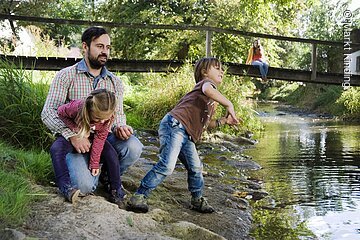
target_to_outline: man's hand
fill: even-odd
[[[122,140],[126,140],[133,134],[133,130],[132,127],[125,125],[123,126],[118,127],[115,129],[115,133],[118,138]]]
[[[88,138],[80,138],[76,135],[69,138],[69,139],[71,143],[75,149],[78,153],[85,153],[90,151],[90,148],[91,144]]]

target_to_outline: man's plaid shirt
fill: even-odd
[[[115,93],[118,103],[118,108],[116,112],[115,121],[113,127],[126,125],[126,117],[123,111],[123,99],[124,87],[122,81],[117,77],[106,69],[106,67],[103,67],[100,75],[95,78],[89,72],[84,59],[72,66],[63,69],[58,72],[51,84],[47,98],[43,109],[41,115],[42,120],[47,127],[55,134],[60,134],[67,139],[72,136],[76,135],[76,133],[72,132],[60,119],[57,113],[58,107],[72,100],[84,98],[88,96],[92,90],[104,88]]]

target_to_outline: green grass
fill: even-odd
[[[165,114],[171,110],[185,94],[192,90],[195,85],[193,77],[193,66],[190,64],[186,64],[176,73],[161,74],[155,73],[126,75],[133,79],[132,82],[136,82],[136,85],[129,86],[131,90],[126,93],[124,103],[126,106],[127,123],[137,129],[157,129],[159,123]],[[239,134],[246,130],[257,131],[261,128],[261,124],[258,118],[254,115],[253,108],[253,102],[245,99],[253,91],[255,86],[247,79],[241,78],[234,76],[225,75],[224,81],[219,88],[220,92],[228,98],[234,105],[237,116],[244,120],[244,124],[240,126],[240,131],[235,132],[233,128],[223,127],[222,130],[232,134]],[[215,118],[225,115],[225,109],[221,106],[219,106],[216,113]]]
[[[41,149],[48,148],[52,138],[46,126],[42,123],[40,115],[48,92],[48,84],[38,81],[34,84],[32,77],[31,71],[26,71],[22,69],[16,69],[12,63],[0,60],[0,135],[2,139],[6,139],[12,143],[15,146],[22,148],[32,148]]]
[[[40,193],[38,188],[33,188],[38,184],[46,185],[50,180],[54,178],[49,154],[44,152],[26,151],[15,149],[2,142],[0,142],[0,206],[0,225],[5,226],[12,226],[23,223],[23,221],[28,215],[31,203],[39,198],[36,194]]]

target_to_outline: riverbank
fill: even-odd
[[[58,194],[56,187],[49,187],[39,186],[46,194],[46,198],[34,204],[29,217],[22,226],[16,229],[8,229],[1,233],[2,239],[23,239],[27,237],[45,239],[251,239],[250,232],[252,224],[250,200],[251,201],[267,194],[261,190],[261,181],[247,179],[247,171],[260,169],[259,165],[242,154],[245,145],[252,141],[243,142],[244,138],[234,138],[218,133],[205,136],[203,143],[198,146],[200,156],[204,162],[205,196],[211,205],[215,206],[216,212],[212,214],[200,214],[189,209],[190,195],[187,189],[186,172],[181,164],[177,165],[173,174],[167,178],[161,186],[153,192],[149,200],[150,212],[146,214],[139,214],[118,209],[116,205],[109,203],[104,197],[101,186],[94,196],[83,197],[75,206],[68,203]],[[130,168],[123,178],[123,183],[126,189],[133,194],[141,179],[157,160],[158,148],[158,140],[155,134],[148,132],[139,132],[139,137],[145,147],[140,160]]]

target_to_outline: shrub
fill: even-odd
[[[351,88],[343,93],[337,101],[337,103],[341,104],[345,109],[344,117],[352,119],[359,120],[360,116],[360,90],[353,88]]]
[[[124,103],[127,105],[127,113],[128,123],[136,128],[145,129],[157,129],[159,123],[165,114],[171,110],[185,94],[189,92],[194,87],[195,83],[193,76],[193,67],[191,63],[187,63],[175,73],[160,74],[154,73],[149,73],[140,75],[136,73],[136,80],[131,81],[138,83],[132,87],[132,91],[126,94]],[[259,130],[261,125],[259,119],[255,117],[252,108],[252,101],[247,101],[246,96],[250,95],[254,89],[254,85],[248,80],[234,76],[225,75],[224,80],[219,89],[234,105],[237,115],[244,120],[244,124],[241,129],[252,130]],[[215,117],[219,117],[225,115],[225,109],[219,106]],[[235,133],[233,129],[224,127],[223,131]]]
[[[40,81],[36,83],[33,82],[31,72],[23,69],[16,69],[15,65],[9,62],[0,60],[0,134],[1,138],[6,139],[16,146],[23,148],[36,148],[40,149],[44,148],[48,148],[52,138],[44,124],[42,123],[40,115],[48,92],[48,85]]]

